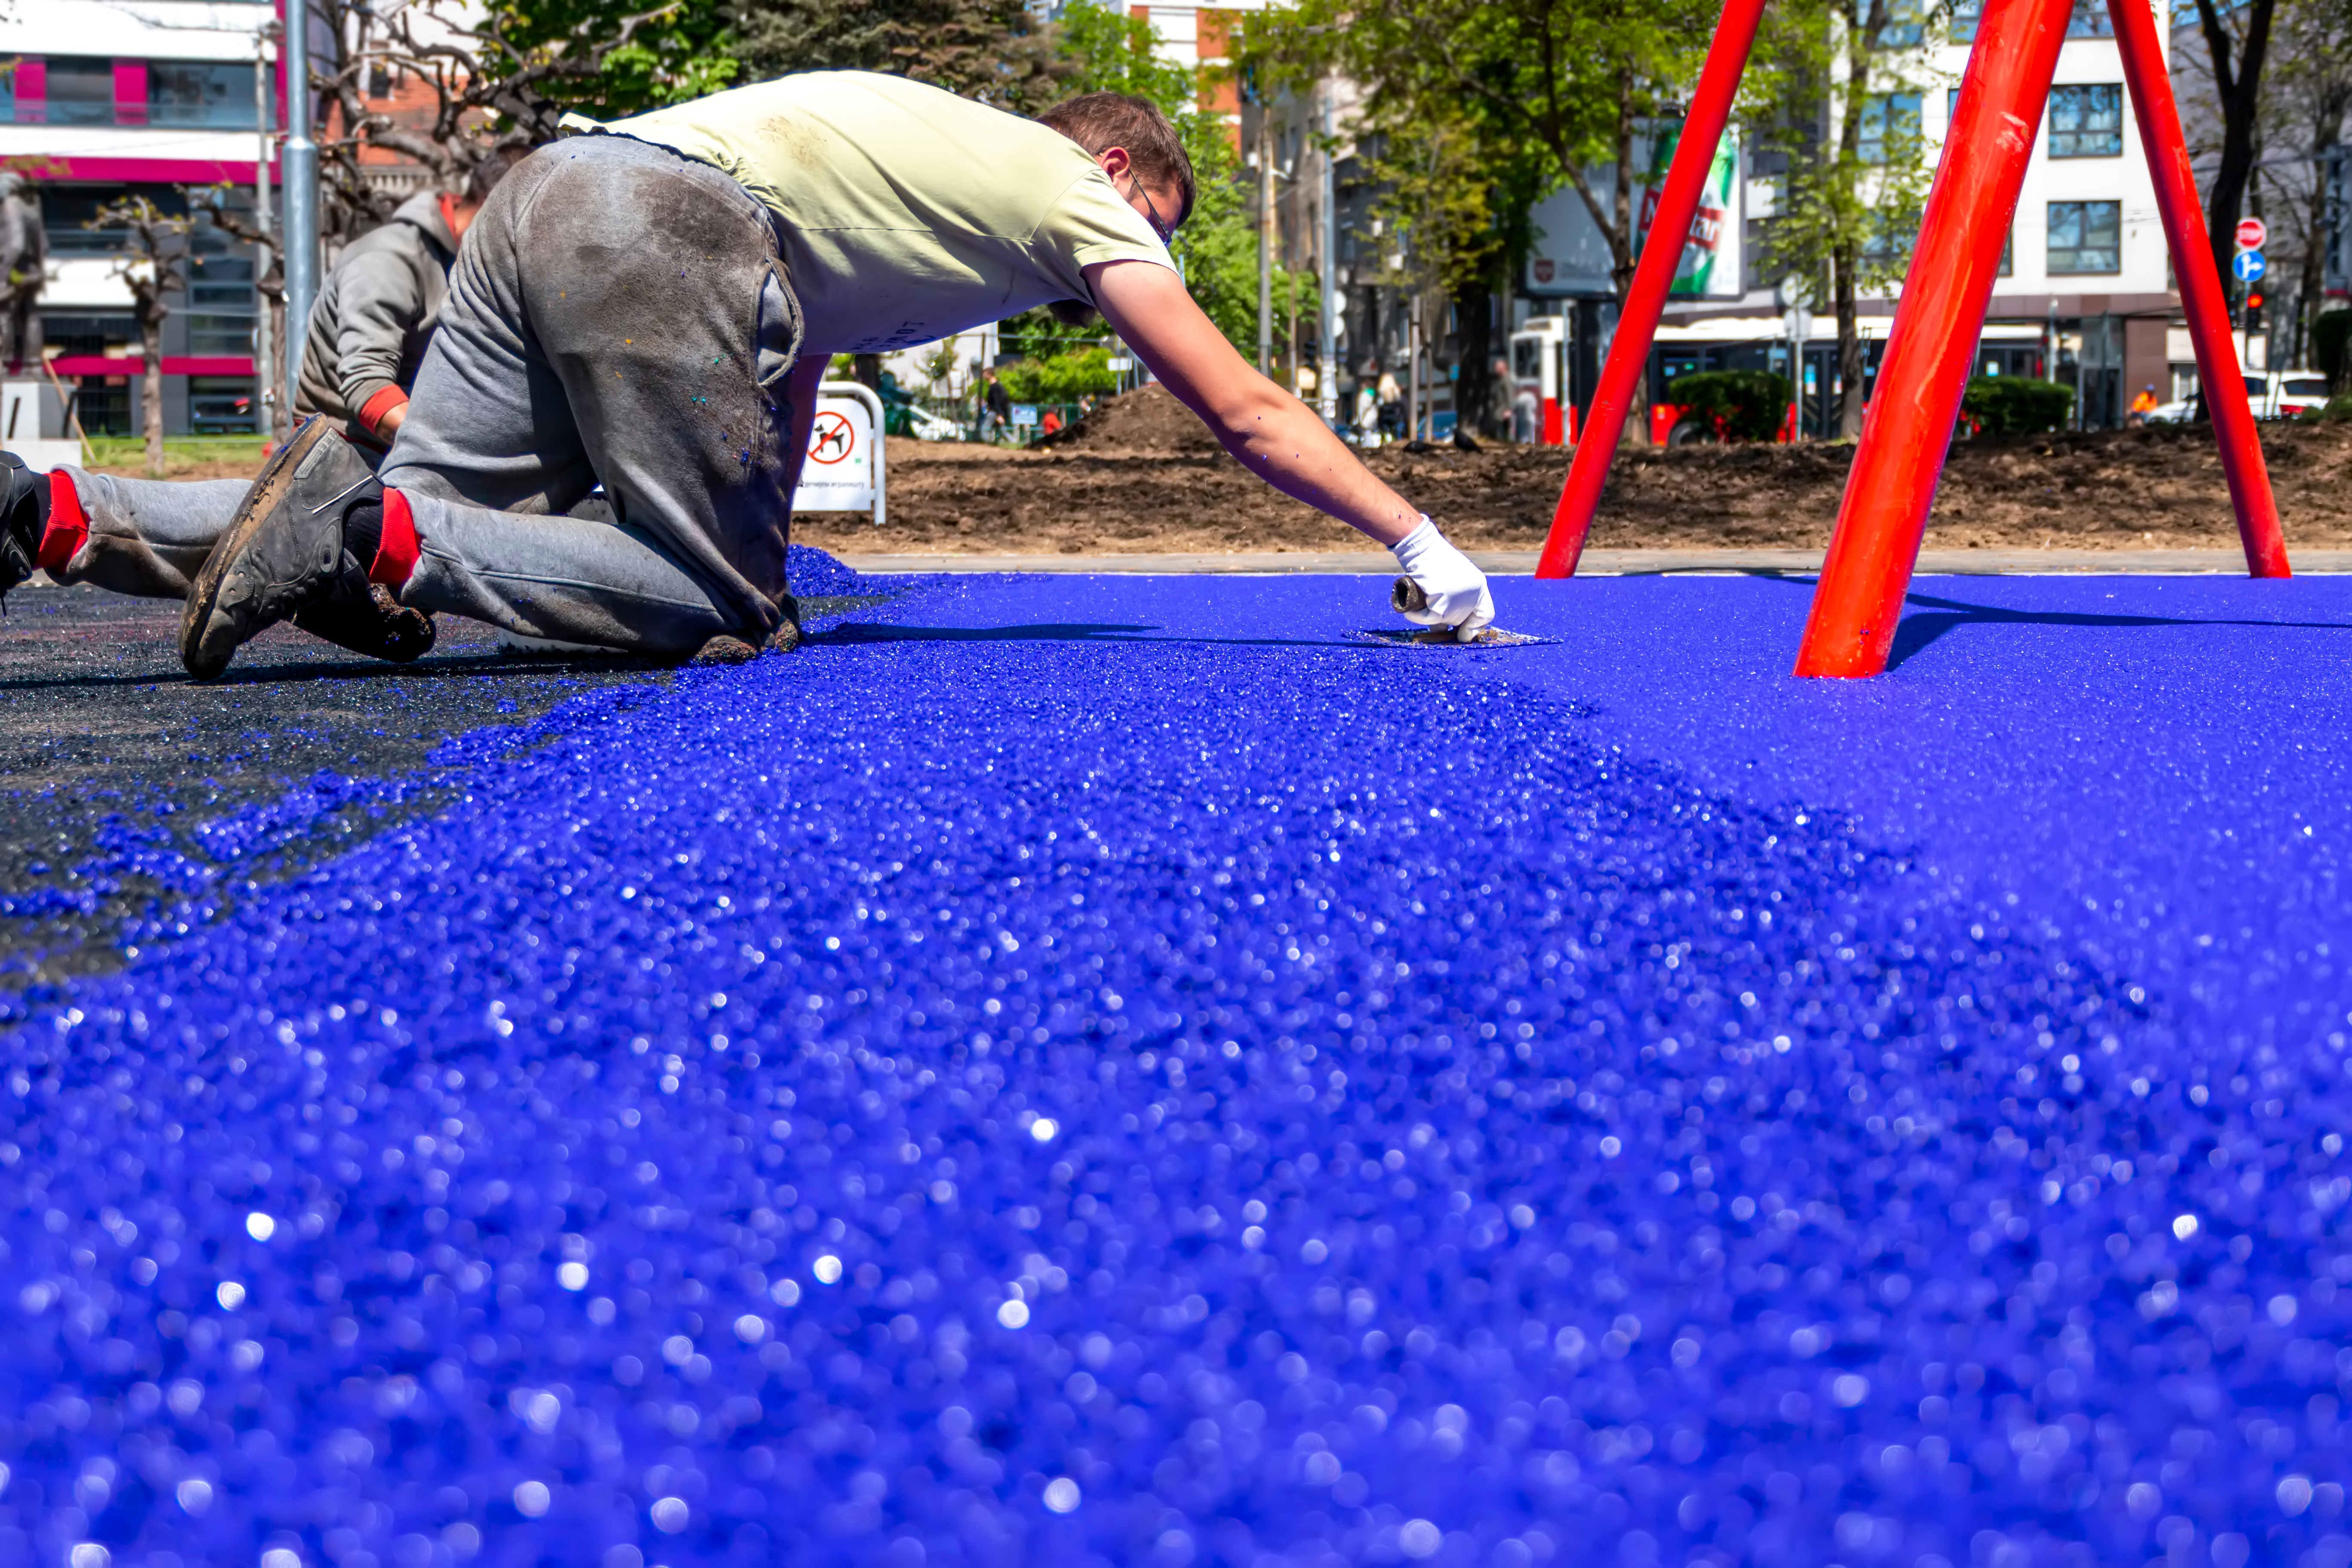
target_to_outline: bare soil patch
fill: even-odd
[[[856,513],[810,514],[795,521],[796,540],[839,552],[1018,554],[1375,551],[1362,536],[1270,489],[1221,450],[1194,416],[1157,386],[1108,402],[1087,419],[1034,449],[889,440],[887,524],[877,532]],[[2237,533],[2210,429],[2165,426],[1953,447],[1925,540],[1935,549],[2233,548]],[[1843,443],[1635,451],[1619,454],[1589,544],[1599,549],[1822,549],[1827,546],[1853,448]],[[1568,450],[1486,445],[1480,451],[1385,449],[1367,455],[1368,467],[1430,513],[1465,548],[1528,550],[1541,545],[1569,465]],[[2291,547],[2352,547],[2352,426],[2264,425],[2263,446]],[[249,477],[256,463],[173,453],[172,478]]]
[[[835,552],[1013,554],[1372,550],[1360,535],[1267,488],[1225,454],[1162,388],[1118,398],[1050,445],[1024,450],[895,439],[888,444],[888,522],[878,533],[852,514],[816,514],[795,521],[795,538]],[[1954,446],[1925,542],[1929,548],[2228,548],[2237,540],[2227,492],[2210,428],[2168,426]],[[1621,453],[1589,542],[1610,549],[1825,549],[1853,454],[1851,445],[1816,443]],[[1546,533],[1570,458],[1566,449],[1486,446],[1479,452],[1380,450],[1367,464],[1469,548],[1535,549]],[[2264,426],[2263,440],[2291,546],[2352,546],[2352,426]]]

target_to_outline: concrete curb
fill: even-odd
[[[845,553],[839,560],[864,574],[1025,574],[1139,575],[1242,574],[1250,575],[1331,574],[1388,576],[1396,571],[1389,556],[1368,552],[991,555]],[[2243,556],[2234,550],[1945,550],[1922,552],[1916,567],[1920,575],[2105,574],[2111,575],[2237,575],[2244,573]],[[1596,551],[1585,552],[1579,573],[1590,576],[1674,574],[1811,574],[1820,571],[1821,552],[1791,550]],[[1473,551],[1467,552],[1483,569],[1497,576],[1532,575],[1538,556],[1536,551]],[[2293,553],[2294,570],[2303,574],[2352,574],[2352,550],[2314,550]]]

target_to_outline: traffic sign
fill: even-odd
[[[2266,257],[2259,250],[2245,250],[2238,253],[2232,262],[2232,272],[2240,281],[2251,283],[2263,277],[2267,269]]]
[[[2238,249],[2245,251],[2259,251],[2265,246],[2267,236],[2266,226],[2261,219],[2253,217],[2240,219],[2235,229],[2235,239]]]

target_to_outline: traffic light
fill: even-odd
[[[2261,314],[2264,300],[2262,293],[2258,290],[2249,292],[2245,301],[2244,325],[2247,331],[2259,330],[2263,325]]]

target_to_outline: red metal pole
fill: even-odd
[[[2108,0],[2108,7],[2178,279],[2207,409],[2212,421],[2250,574],[2263,579],[2291,576],[2279,514],[2232,342],[2225,297],[2217,273],[2163,54],[2147,0]]]
[[[1958,412],[1959,405],[2070,16],[2072,0],[1987,0],[1906,280],[1795,668],[1798,676],[1862,678],[1883,672]]]
[[[1535,574],[1540,579],[1573,575],[1653,342],[1660,315],[1681,261],[1696,210],[1759,28],[1765,0],[1727,0],[1679,137],[1653,223],[1624,303],[1590,413],[1584,419],[1568,478]]]

